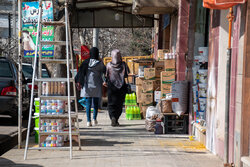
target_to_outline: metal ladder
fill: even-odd
[[[79,150],[81,150],[80,135],[79,129],[78,112],[76,94],[75,81],[72,74],[72,77],[70,77],[70,65],[73,74],[74,69],[73,64],[73,55],[71,39],[70,27],[68,13],[68,0],[65,0],[65,21],[56,21],[46,22],[42,21],[42,4],[43,0],[39,0],[39,4],[38,25],[37,30],[36,43],[34,63],[33,69],[32,84],[30,104],[29,113],[28,128],[27,132],[24,159],[25,161],[27,158],[27,154],[28,150],[32,150],[33,149],[38,150],[47,149],[51,150],[52,149],[58,149],[69,150],[70,154],[70,159],[72,159],[72,136],[73,138],[77,137],[77,141],[79,145]],[[38,97],[40,97],[39,124],[39,146],[40,144],[40,139],[45,137],[49,135],[69,135],[69,147],[29,147],[29,138],[31,125],[32,109],[34,100],[34,81],[38,81]],[[58,115],[41,115],[41,100],[53,100],[51,99],[62,100],[67,100],[68,104],[68,114]],[[40,132],[40,123],[41,119],[68,119],[69,128],[69,132]],[[54,81],[61,82],[67,82],[67,96],[41,96],[41,83],[44,82],[56,82]],[[42,25],[47,26],[65,26],[66,34],[66,41],[42,41]],[[47,63],[66,64],[67,68],[67,78],[42,78],[42,65]],[[42,45],[66,45],[66,59],[42,59]],[[37,60],[38,50],[38,44],[39,46],[39,59],[38,74],[38,78],[35,78]],[[72,132],[72,119],[76,120],[76,131]],[[71,112],[71,100],[74,100],[75,106],[75,112]],[[73,91],[74,95],[71,97],[70,90],[70,83],[74,84],[73,85]]]

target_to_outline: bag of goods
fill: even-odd
[[[172,83],[172,108],[173,112],[174,112],[179,116],[187,111],[188,101],[188,82],[186,81],[176,81]]]

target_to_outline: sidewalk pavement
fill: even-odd
[[[98,114],[98,126],[87,128],[86,125],[86,115],[81,113],[78,117],[83,120],[80,124],[82,150],[80,152],[76,146],[73,151],[73,159],[69,160],[69,151],[49,150],[44,150],[40,151],[36,150],[29,150],[27,160],[23,161],[24,149],[20,150],[14,148],[0,157],[0,166],[2,167],[6,166],[41,167],[41,166],[48,167],[74,167],[133,167],[150,167],[154,166],[169,167],[219,167],[223,166],[223,162],[216,156],[207,151],[204,146],[196,141],[189,141],[188,137],[186,136],[155,135],[151,132],[146,132],[144,124],[144,120],[134,120],[130,121],[126,120],[124,112],[120,120],[121,127],[111,127],[107,111],[103,111]]]

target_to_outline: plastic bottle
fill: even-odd
[[[136,120],[136,110],[137,112],[136,106],[133,106],[132,111],[132,119],[135,120]]]
[[[161,124],[162,121],[160,120],[156,120],[155,130],[155,134],[163,134],[163,128]]]
[[[128,121],[128,107],[126,107],[126,118]]]
[[[136,105],[136,97],[135,93],[132,93],[132,105]]]
[[[128,120],[131,120],[131,106],[128,106],[127,110],[128,110],[127,114],[128,112]]]
[[[140,109],[137,105],[136,110],[136,118],[137,120],[141,120]]]
[[[129,105],[128,104],[128,94],[126,94],[125,99],[125,106]]]
[[[127,103],[128,106],[131,105],[131,94],[128,94]]]

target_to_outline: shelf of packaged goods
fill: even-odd
[[[40,99],[43,100],[68,100],[68,96],[40,96]],[[70,99],[71,100],[75,100],[75,96],[71,96]]]
[[[41,114],[40,119],[68,119],[69,117],[70,116],[66,113],[67,114],[57,115],[42,115]],[[71,117],[72,119],[76,119],[77,117],[77,116],[75,112],[71,112]]]
[[[68,150],[71,148],[69,147],[31,147],[27,149],[32,150],[56,150],[54,149],[59,150]]]

